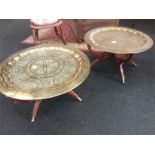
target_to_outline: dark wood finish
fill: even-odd
[[[111,53],[103,52],[99,54],[91,49],[90,45],[87,45],[90,52],[94,54],[96,57],[94,61],[92,61],[91,66],[91,68],[97,63],[110,58],[114,58],[116,65],[119,71],[121,77],[122,83],[125,83],[125,77],[124,73],[123,66],[125,63],[133,64],[136,68],[137,65],[134,60],[134,54],[115,54]]]
[[[32,113],[32,117],[31,121],[34,122],[35,120],[35,118],[39,109],[40,105],[42,101],[43,100],[37,100],[34,105]]]
[[[70,93],[68,94],[80,101],[82,101],[82,99],[78,96],[77,92],[76,94],[73,90],[67,93]]]
[[[35,103],[32,111],[32,115],[31,122],[34,122],[38,112],[40,106],[42,102],[41,98],[40,100],[35,101]],[[8,99],[12,100],[15,104],[22,104],[34,102],[31,100],[21,100],[10,98]],[[82,101],[82,100],[79,96],[75,91],[72,90],[68,92],[69,95],[80,101]]]

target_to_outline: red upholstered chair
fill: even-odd
[[[39,30],[43,29],[52,28],[53,28],[55,33],[57,37],[61,38],[64,44],[66,43],[65,40],[62,29],[62,20],[56,19],[31,19],[30,21],[31,25],[30,26],[32,30],[32,33],[35,46],[36,45],[40,43],[39,34]]]

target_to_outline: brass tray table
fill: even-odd
[[[123,69],[123,64],[126,63],[130,63],[135,65],[136,67],[136,64],[134,60],[134,54],[140,53],[145,51],[152,47],[153,45],[153,41],[149,36],[142,32],[137,30],[125,27],[121,27],[119,26],[117,27],[100,27],[92,30],[86,33],[84,39],[90,51],[91,52],[96,55],[96,59],[91,63],[91,66],[95,65],[96,63],[104,60],[110,58],[114,58],[122,78],[122,83],[125,83],[125,77]],[[99,51],[98,53],[94,52],[92,48]],[[100,53],[102,54],[97,54]]]
[[[22,103],[24,102],[36,100],[32,113],[32,117],[31,121],[34,121],[38,110],[41,103],[42,99],[45,99],[55,97],[67,93],[81,101],[81,98],[72,90],[77,87],[86,79],[89,74],[90,70],[90,64],[89,60],[85,54],[79,50],[75,48],[68,47],[67,45],[55,44],[42,44],[42,45],[31,47],[18,52],[12,55],[1,63],[0,68],[0,92],[6,96],[12,99],[17,103]]]

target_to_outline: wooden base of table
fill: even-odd
[[[92,54],[93,53],[96,57],[96,58],[91,64],[91,68],[97,63],[102,61],[106,59],[113,58],[114,58],[116,65],[120,73],[121,77],[122,83],[125,83],[125,76],[123,68],[123,65],[126,63],[133,64],[134,66],[138,66],[137,65],[134,60],[134,54],[116,54],[104,52],[103,51],[100,55],[92,50],[90,46],[88,45],[89,52],[90,50]]]
[[[42,102],[41,98],[40,100],[36,100],[32,111],[32,115],[31,122],[34,122],[38,112],[40,106]],[[68,92],[68,94],[78,100],[78,101],[82,101],[82,100],[75,91],[72,90]],[[9,98],[15,102],[13,103],[19,104],[28,103],[29,102],[33,102],[31,101],[24,100],[20,100]]]

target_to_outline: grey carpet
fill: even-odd
[[[78,102],[68,95],[64,95],[46,100],[43,101],[36,119],[36,123],[31,123],[30,121],[33,104],[16,105],[4,96],[0,95],[0,134],[23,134],[30,135],[34,134],[59,135],[99,134],[113,135],[136,134],[155,134],[155,90],[155,52],[154,47],[147,52],[136,55],[136,62],[138,63],[138,67],[136,68],[129,65],[125,65],[126,84],[121,84],[119,75],[113,61],[109,60],[100,63],[95,66],[87,80],[79,87],[76,90],[83,99],[83,102]],[[11,54],[26,47],[20,44],[20,41],[27,37],[31,32],[29,26],[29,20],[0,20],[0,62]],[[141,20],[136,22],[136,28],[145,32],[151,36],[155,41],[155,35],[153,32],[153,24],[152,20],[145,21]],[[122,20],[120,25],[131,27],[131,21],[126,20]]]

